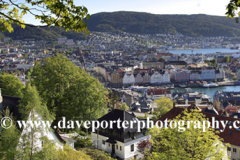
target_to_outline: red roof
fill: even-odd
[[[231,128],[230,125],[227,125],[224,131],[217,135],[221,138],[223,138],[223,142],[226,143],[232,144],[233,145],[240,146],[240,140],[239,135],[240,137],[240,131],[238,131],[232,126]],[[229,117],[225,117],[220,115],[217,115],[209,113],[202,113],[206,116],[205,118],[209,120],[211,122],[213,117],[215,117],[215,121],[218,121],[219,123],[219,128],[222,129],[223,129],[222,125],[221,125],[220,121],[224,121],[224,124],[227,120],[229,123],[229,121],[233,122],[237,120],[240,121],[240,119],[236,118]],[[174,119],[177,115],[181,114],[184,109],[182,108],[174,107],[168,112],[157,120],[163,121],[166,119]],[[239,126],[240,125],[236,123],[236,125],[237,125]]]

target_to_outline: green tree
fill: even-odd
[[[67,58],[63,54],[59,54],[55,57],[46,58],[43,62],[36,62],[34,69],[31,75],[31,81],[36,87],[39,92],[39,94],[47,104],[48,108],[51,112],[54,112],[57,117],[68,117],[72,119],[77,118],[83,120],[87,120],[96,119],[102,116],[106,111],[106,96],[107,92],[101,83],[95,78],[90,76],[83,70],[77,67]]]
[[[117,92],[113,92],[111,89],[109,92],[109,107],[111,107],[113,109],[118,109],[116,108],[120,109],[121,107],[120,102],[120,98]]]
[[[190,123],[189,127],[187,127],[187,121],[199,121],[202,128],[203,124],[200,122],[206,121],[203,114],[196,110],[191,110],[189,113],[186,109],[182,115],[177,116],[174,120],[177,124],[184,122],[184,125],[180,126],[185,127],[186,131],[179,132],[179,127],[175,127],[174,129],[170,128],[164,128],[160,129],[155,127],[155,128],[150,130],[149,132],[152,136],[151,142],[153,146],[152,147],[152,154],[145,159],[158,159],[165,160],[174,159],[179,160],[194,159],[203,160],[208,159],[213,159],[217,160],[221,159],[225,156],[223,151],[226,151],[227,147],[223,145],[223,141],[216,133],[214,129],[210,128],[203,132],[201,128],[195,128],[195,123]]]
[[[96,149],[95,149],[84,148],[80,150],[83,151],[83,152],[91,157],[91,159],[96,160],[116,160],[113,158],[111,158],[110,154],[105,152],[106,151],[103,151]]]
[[[129,110],[129,106],[125,103],[123,103],[119,109],[121,110],[125,110],[125,111]]]
[[[9,74],[2,74],[4,75],[0,75],[0,87],[2,91],[2,94],[5,95],[16,96],[21,98],[23,96],[22,91],[24,89],[24,85],[21,82],[16,76]]]
[[[173,108],[173,101],[170,99],[166,97],[162,97],[160,98],[155,100],[156,104],[157,104],[157,108],[156,109],[153,113],[154,115],[153,120],[156,120],[160,117],[166,113],[171,109]]]
[[[32,127],[30,123],[26,123],[26,125],[22,131],[22,132],[17,149],[21,150],[21,153],[18,158],[21,159],[53,159],[56,157],[57,151],[56,153],[55,143],[51,140],[49,140],[45,134],[46,132],[50,132],[51,128],[47,128],[51,126],[38,125],[37,127],[35,123]],[[38,121],[50,121],[50,122],[54,120],[54,116],[48,111],[47,107],[43,102],[39,96],[39,95],[35,87],[28,83],[23,93],[24,97],[20,100],[19,109],[24,121],[25,120]],[[40,143],[42,146],[42,148],[39,148]]]
[[[216,64],[217,63],[216,59],[214,59],[210,61],[212,62],[210,63]]]
[[[235,81],[236,80],[237,80],[236,74],[235,76],[231,79]]]
[[[76,142],[74,144],[75,149],[77,150],[81,148],[92,147],[93,147],[92,141],[90,137],[83,138],[79,137],[74,137],[72,138],[76,140]]]
[[[84,152],[80,151],[76,151],[72,149],[67,146],[64,146],[64,147],[63,151],[61,148],[58,152],[57,159],[60,160],[91,160],[90,156],[86,155]]]
[[[6,54],[7,52],[5,50],[1,50],[1,54]]]
[[[1,27],[2,32],[6,30],[12,33],[13,29],[11,23],[15,23],[19,25],[24,29],[26,25],[32,27],[45,27],[41,25],[37,26],[30,24],[25,23],[23,20],[23,15],[29,14],[35,17],[35,19],[39,19],[41,23],[49,27],[53,25],[65,28],[66,31],[72,29],[75,31],[83,31],[88,32],[86,24],[86,19],[90,18],[87,8],[83,6],[75,6],[73,0],[61,0],[63,1],[55,0],[50,1],[48,0],[27,0],[22,3],[18,3],[15,1],[2,0],[0,8],[1,9],[0,13],[1,17],[0,19]]]
[[[230,61],[230,57],[229,56],[225,56],[223,60],[226,64],[227,63]]]
[[[167,61],[167,60],[163,58],[160,58],[157,60],[162,61]]]
[[[15,159],[20,152],[16,150],[16,149],[20,135],[20,131],[17,129],[16,124],[14,120],[14,119],[10,113],[9,109],[4,110],[6,111],[0,112],[0,119],[2,119],[4,117],[8,117],[12,119],[12,125],[10,128],[6,129],[5,129],[0,126],[0,159],[3,160]],[[6,121],[7,125],[6,123],[7,126],[11,124],[10,123],[9,121]],[[5,116],[2,116],[3,115]]]

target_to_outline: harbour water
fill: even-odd
[[[188,54],[192,54],[192,51],[194,54],[198,53],[207,54],[205,53],[210,53],[223,52],[221,53],[228,52],[240,52],[240,50],[236,49],[224,48],[209,48],[207,49],[191,49],[175,50],[166,50],[169,52],[175,54],[181,54],[183,53]]]
[[[240,86],[220,86],[222,87],[210,88],[191,88],[191,89],[194,93],[195,91],[199,92],[201,91],[207,95],[211,97],[210,101],[211,100],[213,100],[212,98],[215,92],[218,90],[221,92],[224,91],[222,92],[227,91],[240,91]],[[180,93],[180,91],[184,91],[186,89],[182,88],[177,88],[177,87],[173,89],[170,89],[172,93],[173,92],[178,90]]]

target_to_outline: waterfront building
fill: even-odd
[[[134,84],[135,83],[135,79],[133,73],[129,72],[126,72],[123,77],[123,84]]]
[[[201,80],[214,80],[218,77],[216,77],[215,69],[213,68],[204,68],[203,70],[202,68],[201,75]]]
[[[186,82],[190,80],[190,73],[192,73],[188,70],[184,69],[172,69],[174,70],[170,70],[170,78],[172,82]]]

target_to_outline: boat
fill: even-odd
[[[173,89],[174,88],[174,84],[172,84],[169,88]]]
[[[234,46],[230,47],[230,49],[239,49],[239,47],[232,47]]]
[[[183,84],[178,85],[182,88],[188,87],[186,86],[188,85]]]
[[[218,87],[218,84],[214,83],[209,83],[211,84],[204,84],[203,87],[208,88]]]

